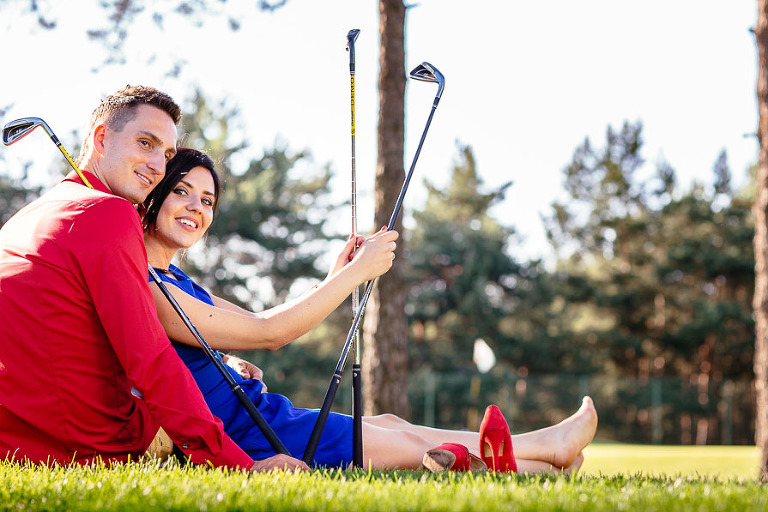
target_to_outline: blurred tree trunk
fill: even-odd
[[[755,229],[754,245],[755,259],[755,290],[753,302],[756,326],[754,366],[756,393],[756,445],[761,450],[760,477],[761,482],[768,482],[768,0],[759,0],[757,25],[755,32],[758,51],[758,70],[757,93],[759,112],[758,138],[760,147],[757,175],[757,192],[754,205]]]
[[[363,381],[364,385],[365,414],[393,413],[403,417],[409,417],[408,385],[407,326],[404,310],[405,302],[405,288],[402,266],[396,263],[389,272],[377,280],[368,303],[364,323]],[[386,226],[404,179],[404,118],[405,70],[404,29],[406,8],[402,0],[380,0],[380,69],[379,84],[380,106],[378,130],[378,158],[375,182],[375,229]],[[403,254],[401,213],[394,228],[401,233],[397,254]]]

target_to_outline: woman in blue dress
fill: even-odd
[[[203,237],[214,218],[220,191],[220,182],[211,159],[201,151],[180,147],[178,153],[168,164],[165,177],[147,199],[142,208],[147,253],[150,264],[158,271],[172,293],[207,342],[216,350],[275,350],[312,329],[345,300],[355,287],[384,273],[392,266],[398,233],[384,229],[368,238],[348,239],[326,279],[301,296],[284,304],[260,313],[253,313],[208,293],[171,262],[179,251],[189,248]],[[228,435],[256,461],[276,454],[242,407],[221,375],[209,360],[156,285],[150,284],[154,296],[159,318],[180,357],[189,368],[213,413],[221,420]],[[467,467],[482,456],[479,432],[441,430],[412,424],[392,414],[363,417],[364,462],[375,469],[419,469],[429,451],[439,459],[441,450],[433,451],[436,446],[446,447],[461,460],[454,447],[459,446],[466,452]],[[578,411],[558,424],[531,432],[507,436],[508,453],[513,444],[518,472],[568,472],[578,469],[583,461],[582,449],[593,440],[598,418],[592,400],[585,396]],[[240,360],[224,357],[234,367],[230,371],[292,454],[299,457],[303,454],[319,411],[294,407],[286,397],[265,391],[259,368]],[[316,453],[315,464],[347,468],[352,460],[352,422],[350,416],[330,413]],[[452,458],[444,467],[450,468],[454,463]]]

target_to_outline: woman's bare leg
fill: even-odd
[[[574,463],[581,452],[593,439],[597,424],[597,415],[591,398],[585,397],[579,410],[570,417],[555,425],[531,432],[512,436],[514,452],[519,465],[522,460],[543,462],[559,468],[568,468]],[[459,443],[467,446],[474,454],[479,455],[479,434],[475,432],[446,430],[414,425],[394,415],[387,415],[363,417],[364,425],[402,433],[407,432],[414,434],[428,446],[425,451],[445,442]],[[398,445],[396,441],[393,445],[381,447],[386,450]]]
[[[364,449],[363,458],[365,467],[369,466],[375,469],[421,469],[423,457],[426,452],[437,445],[433,440],[425,438],[411,431],[382,427],[366,422],[363,425],[363,435]],[[518,473],[525,473],[568,474],[578,469],[583,462],[583,456],[580,452],[568,466],[556,466],[542,460],[533,460],[517,457]]]
[[[371,467],[375,469],[421,469],[423,456],[429,450],[437,446],[432,441],[406,429],[397,429],[383,427],[367,422],[364,417],[363,428],[363,464],[365,468]]]

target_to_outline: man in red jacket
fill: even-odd
[[[79,164],[94,189],[85,187],[74,171],[48,193],[21,210],[0,229],[0,452],[0,459],[29,460],[36,463],[90,463],[96,460],[125,461],[138,458],[148,446],[160,424],[193,462],[241,469],[306,468],[303,462],[281,455],[255,463],[224,433],[221,422],[211,414],[190,374],[174,352],[157,317],[147,281],[147,261],[140,220],[134,204],[142,202],[164,175],[166,162],[175,154],[180,109],[169,96],[149,87],[129,86],[104,99],[93,113]],[[131,394],[132,385],[144,396],[142,401]]]

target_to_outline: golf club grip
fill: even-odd
[[[353,364],[352,375],[353,401],[353,466],[359,468],[363,468],[363,447],[362,424],[362,418],[363,414],[362,409],[363,405],[362,400],[362,382],[361,365],[356,362]]]
[[[330,383],[313,429],[307,444],[304,455],[303,460],[307,465],[312,465],[319,442],[321,436],[337,391],[341,381],[341,373],[337,371],[333,376]]]
[[[151,277],[201,347],[209,359],[214,365],[230,387],[235,395],[242,404],[254,422],[276,453],[284,454],[291,456],[289,452],[252,402],[226,368],[221,360],[216,357],[212,349],[199,332],[155,271],[150,264],[149,269]]]

